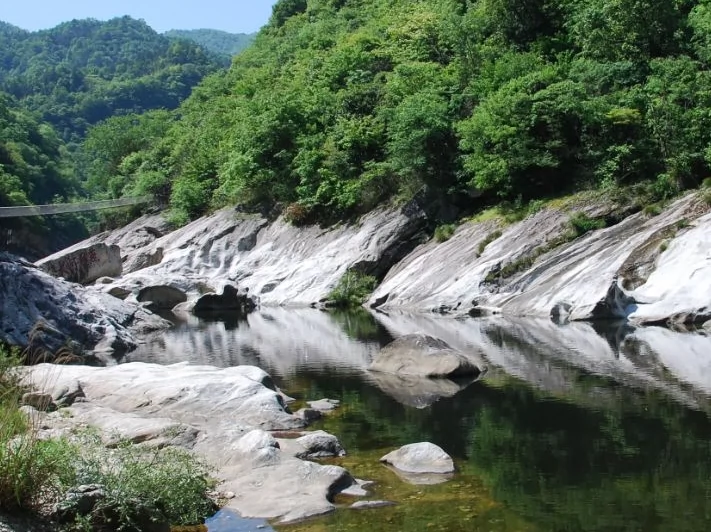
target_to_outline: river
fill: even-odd
[[[267,370],[284,391],[301,402],[325,397],[341,400],[341,408],[316,425],[338,436],[349,455],[328,462],[346,466],[356,477],[377,481],[370,499],[387,499],[398,504],[388,508],[355,511],[346,508],[352,501],[343,496],[336,499],[343,507],[331,515],[291,526],[271,525],[287,532],[359,530],[408,531],[532,530],[549,531],[702,531],[711,530],[711,339],[701,333],[683,333],[655,327],[635,329],[623,324],[591,325],[583,322],[559,326],[547,320],[489,318],[459,320],[431,315],[340,313],[275,308],[252,313],[245,321],[223,315],[219,321],[186,321],[135,351],[128,359],[166,364],[183,361],[221,366],[252,364]],[[490,370],[478,381],[416,381],[371,374],[366,369],[375,351],[395,337],[415,332],[433,335],[464,351],[482,353]],[[398,446],[419,441],[435,442],[453,457],[459,471],[448,481],[439,485],[411,486],[377,461],[380,456]],[[211,532],[266,530],[267,523],[252,520],[238,525],[232,516],[219,515],[207,524]]]

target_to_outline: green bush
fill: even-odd
[[[479,243],[478,248],[478,254],[481,255],[489,244],[502,236],[502,230],[496,230],[491,233],[483,240]]]
[[[167,522],[173,525],[196,525],[214,510],[213,503],[205,494],[211,485],[208,479],[208,468],[186,450],[173,447],[154,449],[137,446],[125,441],[111,449],[105,449],[97,435],[86,432],[79,437],[81,452],[77,462],[77,484],[97,484],[101,486],[104,496],[94,508],[90,515],[79,519],[75,528],[80,528],[88,522],[95,528],[109,525],[118,530],[140,527],[137,522],[138,518]],[[142,511],[140,517],[138,513],[139,506]]]
[[[605,220],[592,218],[581,212],[575,212],[570,216],[569,221],[570,226],[576,237],[581,236],[591,231],[604,228],[606,225]]]
[[[348,270],[339,281],[335,288],[329,294],[327,299],[340,308],[356,307],[362,305],[377,285],[377,279],[372,276],[363,274],[353,270]]]
[[[643,209],[643,213],[646,215],[651,217],[659,215],[662,211],[662,207],[660,203],[653,203],[646,205]]]
[[[439,226],[435,229],[434,236],[435,240],[440,243],[444,242],[450,239],[453,235],[457,227],[453,224],[445,224]]]

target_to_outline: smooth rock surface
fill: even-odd
[[[261,216],[239,213],[232,209],[224,209],[138,247],[122,248],[127,266],[137,264],[138,257],[151,255],[161,249],[161,263],[139,269],[126,268],[123,278],[100,289],[107,291],[114,285],[134,293],[146,286],[169,283],[196,298],[201,294],[199,284],[212,284],[217,292],[222,285],[235,283],[264,305],[307,306],[324,298],[350,268],[382,277],[391,265],[404,256],[420,241],[426,215],[413,202],[400,210],[387,209],[377,210],[362,217],[357,223],[340,225],[327,229],[316,226],[295,227],[281,218],[271,223]],[[126,232],[122,230],[108,241],[122,241],[118,236]]]
[[[601,218],[613,215],[615,206],[594,201],[547,208],[519,222],[504,227],[494,221],[464,223],[445,243],[429,242],[418,247],[391,270],[369,300],[369,305],[384,309],[428,310],[464,314],[486,309],[512,316],[554,317],[559,321],[620,318],[640,322],[659,322],[669,318],[696,322],[706,317],[710,293],[711,261],[707,261],[710,217],[707,206],[693,192],[674,202],[658,216],[649,217],[639,212],[614,225],[556,245],[570,233],[570,217],[574,212]],[[507,268],[514,270],[509,276],[501,278],[498,273]]]
[[[473,359],[453,349],[445,342],[430,336],[413,334],[404,336],[395,340],[383,348],[375,357],[368,370],[404,375],[412,375],[424,377],[463,377],[480,375],[482,368]]]
[[[288,413],[268,374],[254,366],[240,366],[221,369],[208,366],[192,366],[184,363],[168,366],[140,363],[129,363],[107,368],[42,364],[24,369],[24,381],[39,391],[54,396],[58,390],[69,389],[78,381],[86,397],[72,406],[44,417],[44,422],[54,434],[80,426],[96,427],[106,444],[115,444],[120,438],[147,445],[179,445],[200,455],[215,468],[215,476],[221,480],[218,491],[235,493],[226,506],[246,517],[276,518],[288,522],[334,511],[335,507],[330,501],[336,493],[356,483],[347,471],[337,466],[325,466],[299,459],[282,448],[281,442],[265,431],[274,430],[287,432],[304,427],[304,421]],[[312,433],[302,433],[300,439],[289,441],[301,451],[343,450],[335,437],[323,432]]]
[[[138,292],[137,301],[148,303],[150,308],[160,310],[170,310],[179,304],[187,301],[187,295],[181,289],[166,285],[159,285],[155,286],[149,286],[142,289]]]
[[[121,275],[122,271],[121,250],[117,245],[108,245],[104,243],[96,243],[88,245],[80,243],[36,262],[36,265],[46,272],[56,277],[61,277],[68,281],[83,284],[90,284],[102,277],[116,277]]]
[[[136,305],[121,301],[107,294],[54,278],[31,264],[0,252],[0,340],[13,345],[28,346],[35,357],[51,360],[57,352],[68,347],[73,351],[92,353],[97,356],[102,353],[124,353],[136,347],[139,334],[167,328],[171,324]]]
[[[380,461],[391,465],[397,469],[406,473],[434,473],[443,474],[455,472],[454,465],[451,457],[438,446],[428,442],[423,442],[406,445],[383,456]]]

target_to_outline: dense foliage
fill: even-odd
[[[268,25],[258,34],[253,45],[235,58],[231,70],[208,77],[180,108],[179,118],[164,138],[141,156],[144,167],[160,173],[171,188],[172,207],[184,217],[198,215],[210,207],[233,202],[295,204],[304,221],[357,214],[392,196],[410,196],[426,185],[441,198],[472,204],[471,198],[525,200],[583,187],[614,187],[642,181],[660,199],[695,185],[708,174],[711,140],[711,78],[708,67],[711,60],[711,5],[708,0],[680,0],[661,4],[647,0],[307,0],[279,0]]]
[[[0,25],[0,90],[12,94],[26,108],[39,114],[43,120],[52,124],[64,140],[80,140],[88,127],[111,116],[162,108],[173,109],[190,94],[192,88],[207,74],[224,65],[217,57],[192,41],[159,35],[142,21],[123,16],[104,22],[93,20],[73,20],[46,31],[28,32],[4,23]]]
[[[254,39],[255,35],[241,33],[235,34],[219,30],[209,29],[197,29],[193,30],[170,30],[164,34],[169,37],[174,37],[191,40],[212,52],[219,55],[232,57],[248,47]]]

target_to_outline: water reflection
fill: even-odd
[[[256,364],[271,372],[280,386],[299,399],[339,398],[344,406],[324,422],[325,429],[337,434],[351,455],[376,456],[382,450],[417,441],[432,441],[454,456],[460,468],[457,478],[481,481],[493,500],[490,517],[482,516],[490,530],[507,530],[507,514],[543,530],[709,530],[711,521],[711,339],[701,334],[682,334],[659,328],[633,329],[621,323],[602,328],[579,322],[560,327],[548,321],[491,319],[458,321],[447,318],[391,314],[331,315],[320,311],[272,309],[252,315],[232,329],[221,323],[187,322],[131,357],[168,363],[183,360],[221,365]],[[485,377],[477,382],[428,381],[424,383],[368,373],[366,369],[374,353],[393,337],[415,332],[440,337],[456,348],[483,350],[491,368]],[[435,515],[442,530],[471,530],[471,523],[461,520],[448,503],[448,493],[426,489],[455,490],[456,480],[441,487],[426,488],[418,502],[403,502],[388,513],[390,521],[381,520],[379,511],[342,513],[321,522],[319,530],[341,530],[349,527],[385,530],[426,530]],[[482,495],[471,493],[472,508]]]

